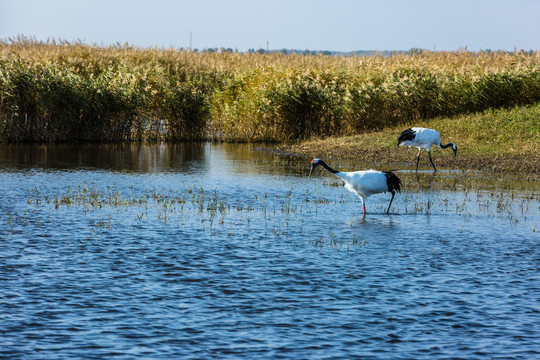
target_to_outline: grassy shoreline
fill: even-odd
[[[437,129],[441,134],[442,143],[452,141],[458,145],[458,156],[454,159],[452,151],[433,147],[432,153],[435,164],[440,168],[470,169],[521,174],[525,177],[536,179],[540,178],[540,103],[532,106],[518,107],[512,109],[490,110],[480,113],[448,118],[439,118],[390,127],[380,131],[351,136],[328,138],[276,145],[275,149],[280,152],[292,154],[308,158],[319,157],[335,162],[355,160],[361,168],[375,166],[390,168],[407,168],[414,169],[417,149],[403,147],[397,148],[397,139],[400,133],[408,127],[419,126]],[[419,169],[426,170],[432,169],[425,150],[420,157]]]

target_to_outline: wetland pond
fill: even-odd
[[[368,214],[363,218],[360,200],[342,186],[340,181],[321,168],[309,179],[310,159],[279,155],[248,144],[133,144],[129,145],[4,145],[0,147],[0,357],[33,359],[52,358],[124,359],[133,358],[282,358],[289,359],[346,358],[381,359],[490,358],[523,359],[540,358],[540,196],[536,182],[490,174],[445,169],[415,173],[409,168],[395,172],[403,181],[402,192],[395,197],[390,214],[384,214],[391,194],[372,195],[366,202]],[[345,170],[359,170],[373,167],[327,159],[330,166]]]

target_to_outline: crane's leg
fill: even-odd
[[[432,160],[431,156],[431,152],[429,151],[428,150],[429,159],[434,169],[434,172],[438,171],[437,170]]]
[[[393,199],[395,195],[395,191],[390,192],[392,193],[392,195],[391,200],[387,209],[386,214],[390,213],[389,212],[390,207],[392,203]]]
[[[417,155],[416,168],[416,173],[418,170],[418,163],[419,165],[420,156],[422,149],[419,149],[419,151]]]
[[[364,216],[366,214],[366,210],[364,201],[363,197],[359,196],[362,203],[362,208]]]

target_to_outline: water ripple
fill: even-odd
[[[363,218],[357,201],[341,188],[300,177],[271,172],[276,159],[257,160],[258,173],[252,173],[247,163],[237,163],[215,150],[193,162],[158,172],[104,170],[87,167],[73,169],[8,171],[0,172],[0,180],[7,190],[0,208],[0,358],[183,358],[190,359],[213,358],[354,358],[381,359],[488,358],[531,359],[540,357],[540,252],[538,236],[539,200],[527,192],[512,194],[503,208],[499,190],[437,190],[437,178],[430,179],[430,189],[407,187],[395,201],[395,215],[383,215],[387,197],[370,197],[372,213]],[[80,203],[55,207],[54,196],[87,194],[93,191],[103,197],[120,192],[121,205]],[[212,198],[230,204],[230,208],[212,209]],[[162,201],[157,195],[176,199],[176,203]],[[500,209],[513,209],[512,217]]]

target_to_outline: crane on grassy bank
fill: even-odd
[[[419,127],[413,127],[402,132],[398,139],[398,146],[418,147],[419,151],[417,155],[416,167],[416,171],[418,171],[418,165],[420,158],[421,151],[424,149],[428,151],[429,159],[436,173],[437,170],[431,158],[431,147],[435,145],[443,149],[451,147],[456,158],[457,154],[457,146],[451,142],[445,145],[441,145],[440,135],[438,131],[431,129]]]

